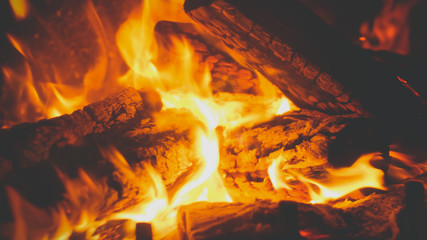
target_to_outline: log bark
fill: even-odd
[[[326,169],[349,166],[363,154],[378,152],[382,153],[386,163],[390,141],[390,136],[386,129],[373,119],[360,118],[357,114],[334,116],[327,115],[316,111],[298,110],[299,111],[288,112],[269,121],[249,128],[242,128],[228,134],[235,137],[224,139],[221,148],[221,157],[220,168],[224,173],[226,186],[230,189],[230,193],[236,200],[252,202],[256,199],[271,199],[310,200],[306,187],[302,184],[295,182],[292,190],[275,191],[272,187],[270,181],[266,181],[268,175],[267,169],[275,160],[283,167],[282,171],[297,172],[308,177],[320,178],[326,174]]]
[[[10,191],[6,192],[5,186],[10,186],[36,207],[46,209],[60,202],[68,201],[67,183],[75,181],[84,181],[86,175],[102,189],[94,201],[104,202],[99,212],[100,218],[145,200],[145,194],[153,185],[146,168],[145,164],[152,165],[161,176],[166,186],[173,186],[174,181],[199,162],[194,153],[192,128],[199,122],[190,114],[172,110],[160,113],[161,103],[154,92],[127,89],[102,101],[91,104],[71,114],[35,123],[18,125],[8,130],[3,130],[0,136],[2,147],[0,151],[3,166],[10,166],[4,170],[1,180],[0,203],[1,216],[0,222],[11,221],[12,215],[9,200]],[[157,124],[152,116],[153,113],[164,114],[176,120],[170,124]],[[117,156],[112,148],[118,149],[129,166],[118,164]]]
[[[114,204],[106,205],[102,212],[106,214],[134,205],[143,200],[138,193],[146,191],[151,185],[141,186],[135,183],[135,177],[124,174],[103,154],[103,150],[114,146],[126,159],[135,175],[144,175],[145,182],[150,182],[143,163],[151,164],[162,177],[164,183],[172,192],[180,182],[174,182],[189,172],[191,168],[196,167],[199,160],[195,158],[191,130],[198,121],[188,113],[174,110],[159,112],[159,103],[156,95],[128,89],[102,102],[92,104],[80,111],[54,119],[42,121],[38,123],[18,126],[4,131],[0,137],[5,142],[10,138],[9,149],[17,149],[11,153],[4,149],[0,152],[6,162],[18,162],[3,176],[3,183],[17,189],[23,197],[40,207],[46,207],[63,200],[64,184],[56,169],[73,178],[79,178],[79,169],[83,169],[95,180],[105,181],[109,190],[105,198],[118,195]],[[248,202],[258,198],[301,200],[308,199],[308,194],[301,184],[295,184],[295,191],[274,191],[268,178],[267,169],[276,158],[282,156],[289,169],[301,172],[305,175],[321,175],[325,167],[349,165],[362,153],[385,150],[389,140],[368,120],[361,119],[355,114],[343,116],[331,116],[315,111],[301,110],[287,113],[272,120],[252,127],[241,128],[227,134],[233,138],[220,137],[220,146],[221,156],[220,169],[225,175],[226,184],[233,198]],[[154,121],[151,115],[154,111],[158,116],[163,115],[176,121],[161,124]],[[4,196],[3,201],[6,212],[8,203]],[[38,151],[38,158],[33,159],[34,151]],[[26,139],[22,145],[19,139]],[[72,119],[80,120],[75,123]],[[134,108],[128,106],[139,106]]]
[[[362,114],[369,113],[382,118],[389,122],[397,122],[402,119],[410,118],[414,119],[425,112],[420,99],[416,96],[400,82],[394,72],[370,57],[364,51],[350,43],[337,33],[317,16],[306,8],[297,0],[283,2],[279,3],[272,0],[260,2],[253,0],[248,1],[238,0],[222,0],[206,1],[186,0],[184,7],[188,15],[231,49],[240,60],[252,68],[259,71],[282,90],[295,104],[301,108],[313,109],[333,114],[353,112]]]
[[[2,129],[0,133],[0,157],[12,161],[14,167],[26,167],[38,162],[45,160],[48,158],[50,148],[55,144],[65,143],[74,141],[89,134],[105,132],[109,128],[117,128],[122,126],[134,119],[137,113],[146,108],[150,108],[148,101],[143,101],[142,97],[135,89],[126,89],[118,94],[96,103],[89,105],[82,110],[78,110],[71,114],[35,123],[27,123],[18,125],[8,129]],[[6,172],[2,172],[1,176],[3,177]]]
[[[184,240],[231,239],[285,239],[287,233],[282,230],[287,227],[285,222],[279,220],[289,217],[298,222],[300,234],[307,239],[381,239],[396,236],[399,230],[397,226],[396,215],[404,205],[403,201],[404,195],[403,186],[399,186],[384,194],[374,194],[355,202],[345,202],[335,206],[318,204],[308,204],[296,203],[298,211],[296,218],[291,211],[281,211],[281,207],[277,202],[263,201],[248,204],[242,203],[216,203],[200,202],[181,207],[178,214],[178,230],[180,239]]]
[[[190,149],[187,135],[190,128],[188,123],[195,119],[190,115],[186,121],[183,114],[171,112],[182,125],[175,125],[162,129],[155,125],[152,115],[160,110],[161,104],[159,96],[153,91],[138,91],[128,88],[106,99],[89,105],[71,114],[35,123],[21,124],[5,130],[0,133],[0,158],[4,167],[0,179],[4,179],[9,172],[33,166],[40,162],[46,161],[54,163],[65,163],[67,159],[74,162],[75,166],[86,166],[84,160],[89,158],[83,154],[94,152],[90,149],[98,149],[97,144],[103,146],[113,145],[128,158],[131,163],[136,163],[144,159],[149,159],[158,169],[164,176],[168,183],[173,182],[176,177],[171,177],[176,173],[183,172],[179,168],[189,163],[180,157],[180,153],[185,153],[184,149]],[[166,162],[166,158],[172,156],[176,159],[174,164],[171,159]],[[76,153],[74,148],[82,148]],[[81,163],[71,158],[80,159]],[[81,152],[81,157],[77,154]],[[96,162],[95,158],[92,164]]]

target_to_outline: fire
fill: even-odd
[[[28,0],[9,0],[10,5],[13,11],[14,15],[17,20],[21,20],[25,18],[28,14],[29,10],[29,5]]]
[[[110,194],[105,179],[100,180],[94,179],[83,170],[79,170],[77,178],[71,179],[58,170],[58,174],[65,185],[65,200],[53,208],[46,210],[39,209],[26,202],[13,188],[7,188],[15,220],[15,239],[24,239],[29,236],[44,239],[67,239],[75,232],[85,233],[87,238],[96,239],[95,230],[107,221],[115,219],[122,219],[153,223],[155,236],[160,236],[175,226],[177,210],[179,206],[199,201],[224,202],[232,202],[219,171],[221,137],[228,137],[232,130],[242,126],[247,126],[259,123],[286,112],[293,108],[284,96],[262,76],[258,74],[262,95],[214,93],[210,87],[211,79],[209,67],[201,64],[190,44],[185,39],[173,38],[173,50],[166,51],[157,44],[154,34],[154,27],[159,20],[168,20],[190,22],[182,9],[183,0],[144,0],[141,8],[137,8],[120,27],[115,36],[117,47],[128,68],[127,72],[119,77],[110,79],[108,69],[116,66],[108,61],[108,53],[111,49],[100,41],[101,54],[94,65],[83,77],[80,85],[73,85],[64,80],[60,70],[52,68],[53,77],[44,82],[35,82],[32,67],[37,63],[37,58],[25,44],[11,34],[7,35],[10,42],[23,57],[23,68],[19,69],[2,66],[7,87],[14,91],[12,95],[19,108],[17,112],[10,112],[11,117],[5,127],[24,121],[34,121],[44,118],[49,118],[69,113],[111,93],[111,89],[131,86],[138,89],[147,88],[156,90],[160,94],[164,112],[170,109],[182,109],[191,113],[198,121],[192,130],[194,156],[199,161],[182,186],[171,196],[159,175],[153,167],[146,165],[144,174],[134,172],[124,157],[113,147],[100,149],[103,156],[111,161],[124,181],[130,182],[141,190],[140,203],[103,218],[98,216],[106,202],[115,202],[118,196],[113,195],[112,199],[106,199]],[[309,178],[296,171],[286,168],[286,160],[281,157],[273,160],[267,172],[274,188],[291,190],[289,182],[297,180],[303,183],[308,189],[312,203],[326,202],[341,197],[358,189],[368,187],[385,190],[382,171],[370,165],[371,160],[379,159],[379,154],[374,153],[361,156],[351,167],[336,169],[325,169],[326,175],[320,179]],[[92,3],[90,1],[85,10],[99,38],[105,40],[105,29]],[[26,1],[11,1],[10,2],[16,17],[22,19],[27,16],[29,7]],[[153,117],[160,127],[165,122],[164,115],[158,114]],[[393,157],[405,162],[405,157],[392,152]],[[30,217],[26,216],[25,212],[31,212]]]
[[[339,198],[361,188],[372,188],[386,190],[384,186],[383,179],[384,174],[382,170],[376,168],[371,166],[370,162],[382,158],[380,153],[372,153],[370,154],[362,155],[352,166],[343,168],[333,169],[326,169],[327,173],[326,176],[319,179],[310,178],[290,169],[286,169],[287,171],[280,174],[284,169],[280,168],[279,165],[281,161],[287,161],[280,158],[276,159],[270,167],[269,170],[269,175],[275,189],[285,188],[289,189],[286,180],[299,180],[307,186],[311,199],[311,203],[322,203]]]
[[[105,218],[99,218],[99,214],[107,203],[117,201],[117,195],[108,193],[111,191],[106,183],[107,179],[97,180],[93,178],[83,170],[79,169],[77,178],[71,178],[67,176],[61,171],[57,170],[58,175],[64,184],[65,188],[64,196],[65,200],[60,202],[54,207],[47,209],[41,209],[36,207],[28,202],[16,191],[10,187],[6,187],[8,194],[12,212],[15,219],[15,228],[14,239],[68,239],[73,232],[81,233],[85,233],[87,239],[96,239],[95,230],[109,220],[116,219],[132,219],[136,221],[152,221],[160,212],[165,210],[167,206],[167,193],[160,176],[155,171],[150,165],[146,165],[146,172],[139,175],[136,174],[128,164],[126,160],[117,150],[113,148],[100,149],[102,155],[114,165],[118,173],[126,180],[139,185],[136,187],[143,191],[140,204],[121,212],[112,215]],[[148,183],[145,177],[148,176]]]
[[[264,97],[263,111],[253,111],[247,102],[238,100],[238,95],[226,101],[222,100],[227,96],[219,94],[213,95],[210,86],[211,77],[208,66],[201,66],[191,46],[184,40],[177,38],[173,40],[174,45],[172,53],[167,56],[167,61],[160,61],[159,47],[156,42],[153,35],[154,27],[157,21],[172,18],[182,20],[182,2],[176,5],[166,5],[167,2],[144,1],[142,12],[136,12],[121,27],[117,33],[116,40],[123,57],[131,69],[119,80],[123,83],[130,84],[137,88],[143,87],[154,88],[159,92],[163,105],[163,111],[172,108],[189,110],[201,123],[194,130],[196,151],[200,162],[198,168],[190,178],[172,198],[170,202],[169,211],[181,205],[197,201],[232,201],[228,195],[217,169],[220,161],[218,136],[216,130],[219,126],[224,127],[226,131],[248,123],[254,124],[258,121],[262,121],[289,110],[289,104],[286,98],[273,96],[268,102]],[[179,5],[179,10],[173,7]]]
[[[410,39],[409,15],[411,10],[418,1],[416,0],[403,1],[387,0],[383,0],[383,7],[372,23],[368,22],[364,22],[360,27],[360,32],[362,36],[360,38],[362,47],[374,50],[385,50],[404,55],[408,54],[410,50]]]
[[[162,112],[171,109],[184,109],[192,113],[198,122],[192,130],[194,150],[198,163],[186,181],[174,195],[170,196],[159,174],[151,167],[147,165],[143,175],[148,177],[149,181],[134,173],[124,157],[113,147],[101,150],[102,155],[114,164],[122,178],[139,186],[142,192],[141,203],[104,218],[98,216],[105,202],[118,199],[105,199],[109,190],[104,180],[96,180],[80,169],[77,179],[71,179],[58,170],[58,174],[65,185],[65,201],[46,212],[28,204],[11,187],[8,191],[16,221],[16,237],[21,238],[23,233],[36,238],[69,238],[73,232],[86,232],[87,238],[96,238],[93,234],[96,228],[111,219],[130,219],[134,221],[152,222],[159,233],[175,220],[177,209],[181,205],[199,201],[232,202],[224,185],[222,178],[217,170],[220,162],[218,129],[222,129],[225,136],[235,128],[264,121],[290,110],[290,103],[277,89],[260,76],[262,96],[251,96],[244,94],[213,93],[210,86],[211,78],[208,66],[201,66],[197,57],[189,43],[182,39],[177,38],[173,40],[173,49],[166,58],[160,54],[161,50],[154,36],[154,27],[159,20],[189,21],[182,9],[183,0],[172,0],[166,1],[149,0],[143,1],[142,8],[135,11],[121,26],[115,36],[117,46],[123,59],[129,67],[128,72],[111,82],[107,70],[115,66],[110,64],[104,55],[108,49],[106,45],[100,44],[101,55],[96,63],[83,77],[81,84],[76,86],[64,81],[59,70],[53,68],[54,77],[46,82],[35,82],[32,69],[38,59],[28,47],[10,34],[9,40],[15,48],[23,57],[25,71],[2,67],[9,88],[21,92],[13,95],[19,107],[19,111],[10,115],[15,116],[6,126],[25,121],[34,121],[44,118],[50,118],[79,109],[96,99],[104,97],[112,92],[108,89],[131,86],[137,88],[148,88],[156,90],[161,97],[163,105]],[[85,10],[100,39],[105,38],[102,25],[92,3],[90,1]],[[46,229],[34,223],[33,219],[26,219],[24,212],[32,208],[38,212],[37,216],[53,223]],[[158,122],[164,122],[159,113],[154,119]]]

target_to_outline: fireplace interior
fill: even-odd
[[[90,0],[62,1],[10,0],[1,2],[0,88],[0,239],[180,239],[184,240],[245,239],[425,239],[427,221],[425,193],[427,161],[427,85],[425,80],[427,4],[424,0],[324,1],[302,0]]]

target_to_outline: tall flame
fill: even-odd
[[[10,34],[9,40],[25,58],[26,70],[23,75],[3,66],[3,71],[10,84],[15,84],[13,80],[20,79],[25,97],[17,101],[29,102],[29,106],[23,109],[24,116],[32,106],[44,117],[53,117],[80,108],[89,102],[94,92],[99,93],[109,86],[132,86],[136,88],[150,88],[156,90],[161,97],[164,111],[172,108],[190,111],[198,121],[192,130],[195,139],[194,146],[195,157],[199,160],[195,171],[191,173],[181,188],[169,199],[168,193],[159,175],[153,168],[146,166],[151,183],[149,188],[144,191],[144,202],[113,215],[109,219],[131,219],[136,221],[153,222],[156,229],[175,217],[179,205],[200,201],[232,202],[226,190],[222,178],[217,170],[220,162],[218,128],[225,129],[224,134],[239,126],[260,122],[289,110],[290,106],[286,98],[277,94],[277,88],[273,88],[264,78],[261,88],[265,96],[260,96],[260,107],[256,109],[245,100],[249,99],[237,94],[227,99],[228,95],[213,94],[210,86],[211,78],[208,66],[201,66],[190,44],[181,38],[173,39],[173,49],[165,60],[159,54],[160,50],[154,37],[154,26],[160,20],[189,21],[182,9],[184,0],[144,0],[141,9],[137,9],[121,26],[116,34],[116,43],[124,60],[130,69],[115,82],[109,85],[103,80],[107,74],[107,58],[100,57],[94,66],[85,76],[82,86],[72,87],[63,83],[59,73],[52,82],[43,83],[41,87],[34,83],[30,65],[35,61],[29,50]],[[93,180],[82,169],[77,180],[68,179],[65,175],[60,174],[65,184],[68,202],[66,206],[59,206],[55,214],[60,219],[55,227],[56,231],[50,231],[46,238],[56,237],[67,238],[74,231],[92,233],[94,228],[103,222],[96,218],[107,191],[104,184]],[[109,159],[129,181],[145,184],[132,170],[120,153],[113,149],[102,149],[103,156]],[[101,39],[103,36],[102,26],[92,4],[89,4],[86,10]],[[67,215],[65,209],[78,209],[75,213]],[[21,212],[15,210],[18,220],[24,219]],[[11,190],[9,195],[13,198],[20,198]],[[29,113],[27,118],[18,120],[30,121],[31,117]],[[161,113],[156,118],[160,122]],[[105,46],[100,47],[106,51]],[[23,220],[16,223],[26,222]]]

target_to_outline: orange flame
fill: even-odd
[[[14,239],[32,239],[68,239],[73,232],[85,233],[87,239],[96,239],[95,230],[109,220],[114,219],[132,219],[136,221],[153,221],[158,214],[167,209],[167,193],[160,176],[155,171],[151,166],[145,165],[145,172],[138,175],[132,170],[123,156],[114,148],[108,149],[100,149],[103,156],[111,162],[115,166],[118,173],[129,181],[136,185],[135,187],[143,191],[141,198],[142,202],[135,206],[113,215],[102,218],[98,217],[104,206],[113,203],[118,200],[117,195],[111,193],[105,179],[100,180],[95,180],[89,176],[86,172],[80,169],[77,178],[71,179],[58,170],[58,174],[65,186],[64,201],[59,202],[56,206],[45,209],[40,209],[34,206],[21,197],[20,194],[10,187],[6,187],[12,212],[15,220],[14,225],[15,232]],[[149,182],[147,180],[144,176],[148,176]]]
[[[279,158],[275,160],[269,169],[269,176],[275,189],[282,188],[289,188],[284,179],[291,180],[297,179],[303,183],[308,187],[311,199],[311,203],[322,203],[339,198],[361,188],[373,188],[385,190],[383,179],[384,174],[382,170],[375,168],[369,164],[371,161],[381,158],[381,153],[372,153],[370,154],[362,155],[352,166],[344,168],[334,169],[327,169],[327,175],[321,179],[315,179],[304,176],[298,172],[287,169],[286,173],[278,174],[281,169],[278,169],[278,161],[283,160]]]
[[[65,185],[67,201],[48,214],[57,218],[56,223],[43,231],[48,234],[44,238],[67,238],[74,232],[87,232],[87,236],[91,238],[96,227],[109,219],[131,219],[135,221],[153,222],[155,229],[163,229],[174,220],[178,206],[198,201],[232,201],[227,192],[222,179],[217,170],[220,159],[217,128],[223,126],[225,135],[234,128],[267,120],[290,109],[290,103],[273,85],[259,75],[261,83],[262,96],[250,96],[243,94],[230,95],[218,93],[214,95],[210,86],[211,78],[208,66],[200,66],[199,60],[188,42],[177,38],[172,41],[174,49],[166,59],[160,59],[160,50],[154,38],[154,26],[160,20],[188,20],[182,9],[183,0],[172,0],[160,1],[149,0],[143,1],[142,10],[135,11],[121,26],[116,34],[117,46],[123,58],[129,67],[129,71],[111,84],[104,81],[108,64],[107,59],[101,56],[93,68],[86,74],[82,85],[75,87],[64,83],[60,73],[55,74],[55,79],[38,85],[34,83],[30,66],[35,60],[30,51],[18,40],[10,35],[9,40],[25,58],[25,75],[4,67],[3,71],[9,84],[22,84],[25,88],[18,86],[13,89],[24,89],[25,96],[16,100],[23,109],[17,116],[18,121],[32,121],[35,116],[27,110],[34,106],[38,113],[36,120],[43,117],[51,117],[70,112],[87,104],[93,99],[93,95],[106,96],[108,92],[102,93],[107,87],[130,86],[137,88],[144,87],[154,89],[160,94],[163,105],[162,111],[170,109],[184,109],[192,113],[200,123],[193,128],[195,157],[199,160],[198,167],[170,200],[160,175],[151,167],[147,165],[144,175],[148,175],[151,183],[149,188],[143,188],[143,201],[135,206],[113,215],[107,219],[98,219],[97,215],[104,203],[108,190],[105,183],[93,180],[81,169],[78,179],[70,179],[60,172],[59,173]],[[116,149],[100,149],[104,157],[109,159],[119,171],[122,177],[137,185],[146,185],[145,181],[134,173],[121,154]],[[91,3],[86,9],[94,26],[99,31],[99,38],[103,37],[102,25]],[[27,222],[21,211],[23,207],[16,207],[17,225]],[[21,198],[11,190],[9,194],[12,198]],[[255,108],[248,100],[258,101]],[[25,231],[26,225],[18,229]],[[106,51],[105,46],[100,47]],[[16,79],[22,80],[15,83]]]
[[[29,10],[29,5],[28,0],[9,0],[10,5],[13,11],[14,15],[17,20],[21,20],[25,19],[28,14]]]

